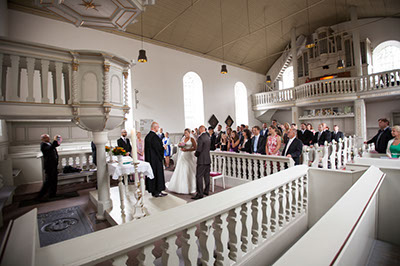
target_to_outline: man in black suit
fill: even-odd
[[[288,133],[288,137],[289,139],[283,150],[283,156],[289,157],[293,159],[295,163],[295,165],[299,165],[300,163],[300,157],[302,152],[303,144],[298,138],[296,138],[297,133],[297,129],[290,129]]]
[[[151,125],[151,131],[146,135],[145,140],[145,161],[150,163],[154,175],[154,179],[146,178],[146,189],[151,193],[153,197],[162,197],[168,195],[162,192],[165,188],[165,181],[163,165],[164,153],[164,148],[163,144],[161,140],[157,134],[159,127],[158,122],[153,122]]]
[[[127,137],[127,132],[124,128],[121,132],[121,136],[117,141],[118,146],[122,148],[126,151],[126,155],[129,156],[131,156],[131,151],[132,149],[130,141]]]
[[[199,127],[199,134],[198,141],[196,150],[195,155],[197,157],[196,178],[196,195],[191,198],[196,200],[203,198],[203,196],[209,194],[210,180],[210,167],[211,163],[210,152],[210,137],[206,131],[205,125],[204,127],[203,125]],[[203,178],[205,185],[203,190]]]
[[[266,139],[262,136],[260,134],[260,129],[258,126],[254,126],[252,129],[253,135],[254,135],[252,139],[251,140],[251,153],[261,154],[265,155],[266,154],[265,149],[266,142],[265,144]]]
[[[267,138],[268,134],[268,128],[267,123],[263,123],[262,128],[260,132],[260,135],[264,137],[265,138]]]
[[[213,127],[210,126],[208,129],[208,132],[210,136],[210,150],[212,151],[216,150],[217,138],[216,133],[215,135]]]
[[[220,146],[221,138],[222,133],[224,133],[224,131],[222,131],[222,125],[219,124],[217,127],[216,136],[217,134],[216,144],[217,142],[217,148],[221,147]]]
[[[163,140],[165,136],[164,132],[163,134],[163,129],[161,128],[160,127],[158,135],[161,140]]]
[[[60,145],[61,140],[61,136],[55,136],[52,143],[50,141],[49,135],[43,134],[41,137],[41,141],[40,147],[43,154],[43,166],[45,173],[45,180],[37,198],[37,199],[41,200],[46,193],[49,192],[49,198],[53,198],[56,197],[58,178],[58,171],[57,167],[58,167],[59,158],[58,153],[56,148]]]
[[[343,132],[339,131],[339,127],[336,125],[335,124],[333,128],[334,130],[333,132],[332,130],[332,135],[331,139],[337,141],[335,142],[339,142],[339,139],[344,139],[344,135]]]
[[[367,144],[374,143],[375,145],[375,150],[379,153],[386,153],[388,143],[393,137],[391,133],[392,130],[389,126],[389,120],[385,118],[382,118],[378,120],[379,126],[379,130],[377,134],[370,140],[366,142]]]
[[[307,145],[308,146],[312,144],[314,135],[313,134],[309,129],[308,131],[305,123],[302,123],[301,125],[301,129],[299,130],[297,130],[297,138],[302,141],[303,145]]]
[[[313,145],[314,144],[318,143],[319,146],[324,145],[326,140],[329,144],[331,141],[331,134],[330,132],[326,130],[326,125],[327,124],[323,123],[319,125],[318,128],[319,131],[315,133],[313,141]]]

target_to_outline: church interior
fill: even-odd
[[[400,133],[400,1],[393,0],[18,0],[0,0],[0,217],[0,265],[348,265],[400,265]],[[172,188],[177,178],[188,180],[189,191],[183,192]],[[155,164],[154,145],[160,143],[161,157]],[[301,143],[298,154],[288,153],[297,139]],[[185,160],[189,160],[191,172],[179,172]],[[204,196],[202,179],[197,177],[206,164]],[[299,137],[307,130],[312,131],[310,139],[305,141]],[[329,132],[329,140],[320,141],[325,132]],[[207,156],[203,158],[204,134]],[[279,145],[275,153],[271,153],[271,146]],[[279,144],[269,142],[277,136]],[[49,190],[49,197],[41,197]]]

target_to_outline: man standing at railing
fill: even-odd
[[[251,153],[256,154],[261,154],[265,155],[266,153],[265,148],[266,144],[265,140],[266,141],[264,137],[260,135],[260,129],[258,126],[254,126],[252,129],[253,135],[254,135],[252,139],[251,140]]]
[[[389,126],[389,120],[385,118],[382,118],[378,120],[379,126],[379,130],[377,134],[370,140],[366,142],[364,142],[368,144],[373,143],[375,144],[375,150],[379,153],[386,153],[388,143],[393,137],[391,133],[392,130]]]
[[[61,140],[61,136],[55,136],[52,144],[50,141],[49,135],[43,134],[41,137],[41,143],[40,147],[43,154],[43,166],[45,173],[45,180],[37,198],[38,200],[42,200],[42,199],[47,192],[49,192],[49,198],[53,198],[56,197],[58,178],[58,168],[57,170],[59,158],[58,153],[56,147],[60,146]]]
[[[295,165],[299,165],[300,163],[300,156],[302,152],[303,145],[301,141],[297,138],[296,137],[297,133],[297,129],[290,129],[288,133],[288,137],[289,139],[283,150],[283,156],[285,156],[293,159],[295,163]]]
[[[308,146],[312,144],[313,137],[313,133],[309,130],[308,131],[305,123],[302,123],[301,125],[301,129],[297,131],[297,135],[298,139],[302,141],[303,145],[307,145]]]
[[[332,140],[336,140],[334,141],[339,142],[339,139],[343,139],[342,140],[344,139],[344,135],[343,132],[339,131],[339,129],[338,125],[334,125],[333,129],[335,130],[333,131],[332,132]]]
[[[122,148],[126,151],[126,155],[129,156],[131,156],[131,151],[132,149],[130,141],[127,137],[127,132],[124,128],[122,131],[121,129],[121,136],[117,141],[118,146]]]
[[[323,123],[319,125],[318,128],[319,131],[315,133],[314,137],[313,144],[318,143],[319,146],[325,145],[324,144],[326,140],[329,144],[331,141],[331,134],[327,129],[327,127],[325,123]]]

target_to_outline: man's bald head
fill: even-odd
[[[42,134],[41,137],[41,141],[44,142],[50,142],[50,138],[48,134]]]
[[[151,130],[155,132],[158,132],[159,128],[159,124],[156,122],[152,122],[151,126]]]
[[[122,129],[121,132],[121,136],[126,137],[127,135],[127,131],[124,129]]]

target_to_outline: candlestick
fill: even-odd
[[[137,145],[136,130],[134,129],[131,130],[132,146],[132,158],[134,163],[138,162],[137,155]]]

